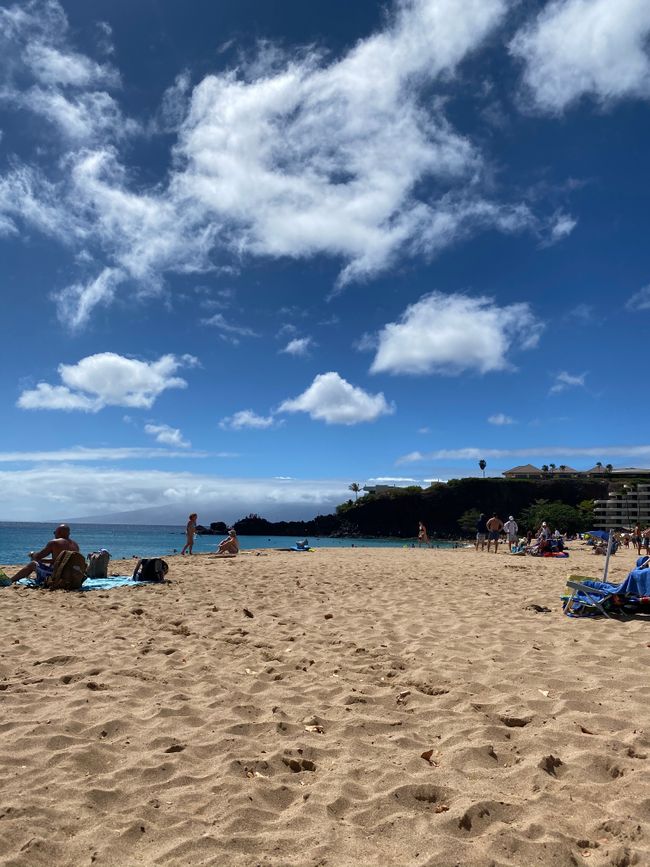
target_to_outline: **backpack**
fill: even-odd
[[[79,590],[84,582],[86,576],[85,572],[86,564],[85,558],[79,552],[69,551],[63,551],[57,558],[54,564],[53,572],[45,581],[43,586],[47,589],[54,590]]]
[[[104,579],[108,577],[108,566],[110,559],[110,553],[104,549],[99,552],[93,552],[88,555],[87,578],[100,578]]]
[[[159,558],[152,558],[148,559],[144,558],[139,560],[134,571],[133,576],[134,581],[156,582],[160,583],[165,581],[165,576],[168,571],[168,564],[163,560]]]

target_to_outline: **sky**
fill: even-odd
[[[644,425],[647,333],[650,322],[650,159],[650,6],[646,0],[392,0],[240,0],[236,2],[127,0],[0,0],[0,236],[3,319],[2,427],[0,437],[0,520],[46,520],[154,509],[158,520],[196,510],[205,523],[255,512],[270,518],[308,518],[349,497],[348,484],[420,483],[476,474],[482,457],[491,476],[522,463],[650,465],[650,442]]]

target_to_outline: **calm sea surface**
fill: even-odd
[[[103,547],[109,550],[113,558],[164,556],[181,550],[185,540],[184,527],[145,525],[107,525],[79,524],[73,527],[72,535],[84,555]],[[26,563],[28,551],[41,549],[53,535],[54,523],[24,523],[0,522],[0,563],[8,565]],[[410,543],[405,540],[391,539],[339,539],[308,537],[311,547],[403,547]],[[274,548],[285,548],[294,545],[297,537],[240,536],[241,549]],[[208,536],[197,536],[193,551],[197,553],[214,551],[222,537]],[[438,546],[447,547],[442,541]]]

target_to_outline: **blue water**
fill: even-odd
[[[164,556],[179,552],[185,541],[184,527],[180,526],[78,524],[72,527],[72,536],[84,554],[103,548],[108,549],[114,559],[122,558]],[[24,523],[0,522],[0,563],[7,565],[26,563],[29,551],[41,549],[52,536],[54,527],[53,523]],[[309,537],[311,547],[395,547],[402,547],[411,542],[398,539],[337,539]],[[296,537],[240,536],[241,549],[276,548],[286,548],[295,545]],[[194,545],[194,553],[203,553],[214,551],[222,536],[197,536]],[[439,547],[447,547],[449,543],[440,542]]]

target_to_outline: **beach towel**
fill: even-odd
[[[582,584],[608,594],[602,598],[603,605],[609,610],[614,610],[627,606],[637,607],[650,606],[650,568],[637,568],[629,573],[625,580],[618,585],[591,579],[582,578],[578,579]],[[578,591],[575,597],[576,602],[568,616],[597,616],[599,612],[589,605],[585,596]],[[562,598],[566,600],[569,594],[565,593]],[[580,606],[581,598],[584,604]]]
[[[80,592],[99,590],[105,591],[120,587],[141,587],[153,584],[159,585],[161,582],[134,581],[131,576],[113,576],[103,579],[87,579],[79,589]],[[37,580],[29,578],[24,578],[16,583],[20,586],[31,588],[42,588],[42,584]]]

